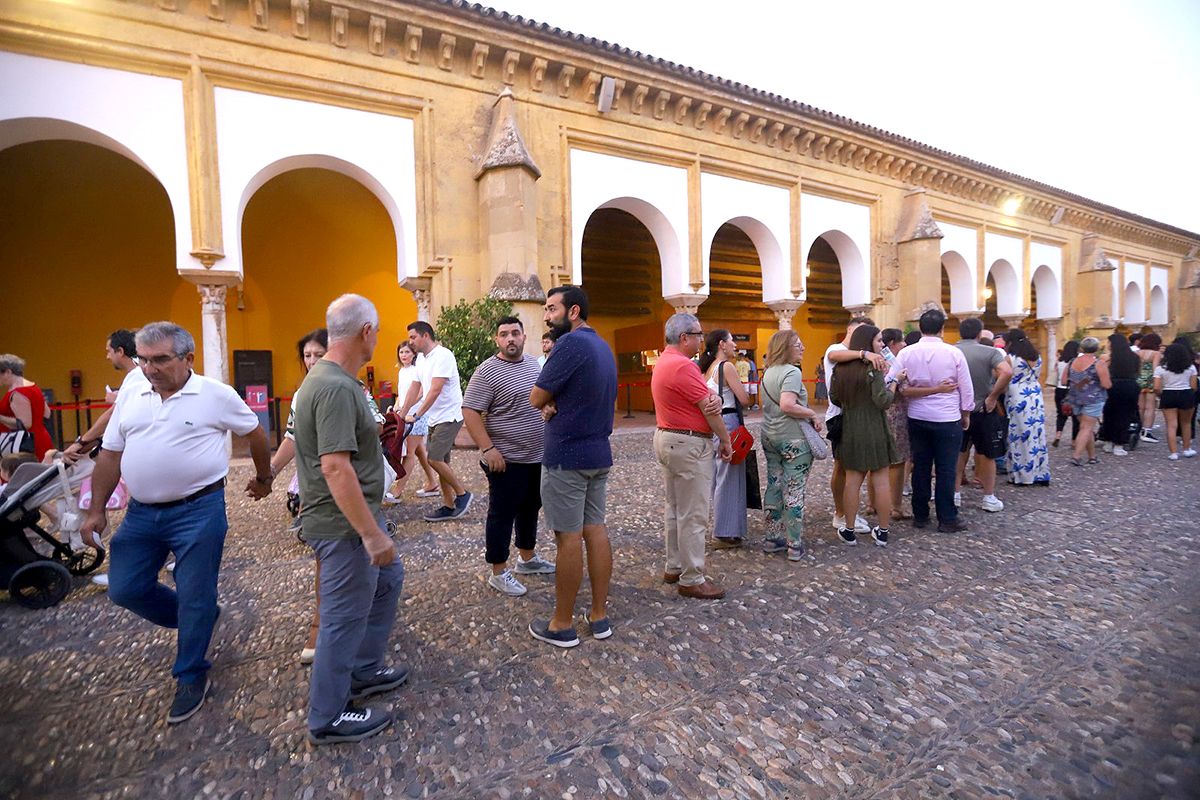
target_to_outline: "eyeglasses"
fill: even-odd
[[[136,361],[143,366],[149,365],[155,368],[160,368],[165,366],[173,360],[186,357],[172,354],[170,355],[163,355],[151,357],[139,355],[135,356]]]
[[[701,331],[687,331],[680,334],[686,336],[702,336],[705,334]]]

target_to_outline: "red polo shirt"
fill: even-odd
[[[651,387],[655,410],[657,427],[683,429],[709,433],[712,429],[696,404],[710,393],[709,389],[697,365],[674,346],[668,346],[663,351],[653,369]]]

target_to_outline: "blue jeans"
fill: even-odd
[[[347,706],[353,679],[368,680],[377,670],[386,666],[385,657],[403,585],[404,569],[398,553],[392,563],[384,567],[373,566],[361,538],[355,537],[335,540],[313,540],[309,543],[320,563],[319,594],[320,620],[315,659],[311,671],[308,727],[315,730],[332,723]]]
[[[961,448],[963,430],[960,422],[932,422],[910,418],[907,420],[913,469],[912,476],[912,506],[914,520],[929,519],[929,508],[931,480],[935,480],[934,503],[939,522],[948,523],[956,520],[958,514],[954,499],[958,455]]]
[[[217,491],[188,503],[165,509],[156,508],[131,500],[125,517],[111,544],[108,594],[112,601],[159,626],[178,629],[176,659],[171,673],[179,682],[189,684],[203,680],[212,663],[205,658],[217,614],[217,581],[227,527],[224,492]],[[175,555],[174,590],[158,581],[158,575],[171,553]]]

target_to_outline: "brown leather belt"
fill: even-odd
[[[705,439],[711,439],[713,435],[712,432],[704,432],[687,429],[681,429],[658,427],[657,429],[660,431],[690,436]]]
[[[226,484],[226,479],[222,478],[181,499],[156,503],[147,503],[136,501],[141,505],[152,508],[163,509],[177,507],[191,502],[216,492],[223,490]]]

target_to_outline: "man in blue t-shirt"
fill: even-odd
[[[587,617],[593,637],[602,640],[612,634],[605,610],[612,568],[612,554],[604,519],[607,475],[612,464],[610,443],[617,388],[616,363],[610,346],[587,324],[588,298],[581,288],[567,285],[553,288],[548,292],[544,321],[555,337],[554,346],[530,395],[532,405],[542,410],[546,422],[541,491],[545,520],[557,539],[556,603],[553,618],[532,620],[529,629],[534,638],[565,649],[579,644],[573,621],[575,599],[582,581],[584,546],[592,588],[592,606]]]

